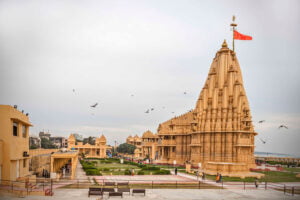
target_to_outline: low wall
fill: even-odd
[[[29,152],[30,157],[31,157],[44,154],[51,154],[52,152],[56,152],[60,150],[61,149],[30,149]]]

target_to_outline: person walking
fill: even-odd
[[[205,173],[203,171],[202,180],[205,180]]]
[[[199,171],[196,171],[196,175],[198,181],[199,179]]]
[[[216,178],[216,183],[220,182],[219,181],[219,177],[220,179],[219,174],[220,173],[217,173]]]
[[[177,168],[175,168],[175,175],[177,175]]]
[[[258,180],[256,177],[255,181],[255,185],[256,189],[257,189],[259,185]]]

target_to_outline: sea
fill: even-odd
[[[300,158],[300,156],[298,155],[285,154],[281,153],[265,152],[254,152],[255,157],[256,156],[267,157],[289,157],[296,158]]]

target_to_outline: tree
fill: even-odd
[[[39,148],[38,145],[34,144],[31,144],[29,148],[30,149],[35,149]]]
[[[57,148],[57,146],[52,142],[46,138],[42,137],[41,140],[41,148],[48,149]]]
[[[134,150],[136,149],[136,146],[130,144],[124,143],[122,144],[120,144],[117,148],[117,152],[121,153],[134,154]]]
[[[93,137],[89,136],[91,137],[85,138],[83,140],[83,144],[90,143],[88,144],[95,145],[95,141],[96,139],[97,138]]]

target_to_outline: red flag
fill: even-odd
[[[247,35],[244,35],[240,33],[235,30],[234,31],[234,39],[239,40],[252,40],[252,37]]]

